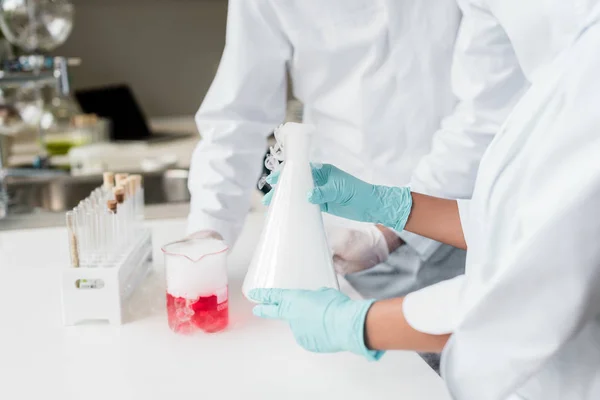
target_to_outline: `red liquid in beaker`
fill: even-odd
[[[175,297],[167,292],[167,306],[168,322],[169,326],[174,332],[186,334],[190,334],[200,330],[209,333],[214,333],[222,330],[226,328],[229,320],[228,315],[228,305],[227,296],[219,296],[219,299],[216,294],[208,296],[203,296],[192,300],[179,297]],[[218,299],[222,302],[218,303]]]

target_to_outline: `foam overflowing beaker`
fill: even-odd
[[[323,287],[338,288],[337,277],[332,263],[332,259],[324,228],[320,207],[308,202],[307,194],[314,186],[309,159],[310,143],[316,128],[309,125],[294,123],[288,123],[279,128],[277,136],[283,141],[284,164],[267,215],[265,224],[243,285],[243,293],[247,297],[250,290],[257,288],[272,288],[316,290]]]
[[[162,250],[165,256],[165,263],[167,286],[167,314],[169,326],[174,332],[188,334],[200,331],[211,333],[217,332],[226,328],[229,320],[228,311],[227,246],[220,240],[209,237],[203,238],[189,238],[163,246]]]

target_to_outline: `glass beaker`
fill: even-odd
[[[203,238],[190,238],[165,245],[161,249],[165,256],[165,263],[167,287],[166,294],[168,322],[170,328],[177,333],[189,334],[201,331],[208,333],[218,332],[226,328],[229,320],[228,311],[227,247],[223,241],[210,237]]]

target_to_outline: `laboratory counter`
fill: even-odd
[[[262,226],[263,212],[254,212],[249,215],[242,236],[228,258],[230,326],[225,332],[209,335],[184,336],[173,333],[167,326],[164,277],[160,245],[183,237],[186,221],[180,218],[148,221],[153,233],[154,270],[125,306],[127,322],[119,327],[101,323],[89,323],[73,327],[63,327],[61,317],[61,269],[68,266],[69,253],[65,228],[49,228],[0,232],[0,399],[23,400],[49,398],[65,400],[100,399],[127,400],[222,399],[341,399],[345,400],[386,399],[450,399],[442,380],[413,352],[389,352],[378,362],[369,362],[352,354],[311,354],[297,345],[289,328],[282,322],[255,318],[251,312],[252,305],[241,295],[241,284]]]

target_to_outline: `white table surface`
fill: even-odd
[[[344,353],[322,355],[309,353],[297,346],[288,327],[283,322],[262,320],[251,316],[251,305],[240,293],[241,283],[261,227],[262,215],[255,213],[249,216],[243,235],[229,257],[230,279],[230,328],[225,332],[211,335],[181,336],[170,332],[166,322],[162,260],[158,245],[180,238],[186,224],[182,219],[153,221],[156,270],[127,304],[130,322],[118,327],[98,323],[66,328],[62,327],[60,301],[60,270],[68,260],[65,229],[59,228],[4,232],[0,234],[0,399],[13,400],[55,399],[66,400],[106,399],[115,400],[238,399],[328,399],[362,400],[381,399],[449,399],[442,380],[413,352],[389,352],[378,362],[369,362],[355,355]]]

